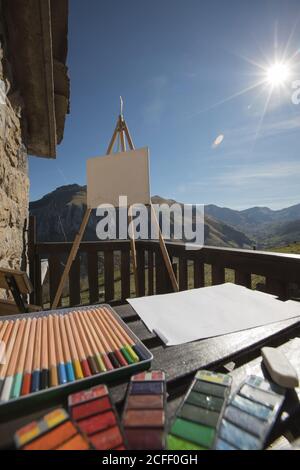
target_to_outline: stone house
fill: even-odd
[[[66,68],[68,24],[68,0],[0,0],[0,266],[15,269],[26,269],[27,263],[26,245],[29,213],[29,192],[28,155],[47,158],[56,158],[56,146],[63,140],[65,117],[69,110],[69,81]]]

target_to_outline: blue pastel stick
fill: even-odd
[[[39,370],[35,370],[32,374],[31,389],[31,393],[36,392],[38,392],[40,389],[40,372]]]
[[[72,363],[69,362],[65,364],[65,366],[68,382],[72,382],[75,381],[75,376],[73,367]]]
[[[58,374],[59,382],[60,384],[64,384],[68,382],[65,366],[65,365],[61,363],[59,364],[58,365]]]

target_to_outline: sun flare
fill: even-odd
[[[290,75],[290,71],[289,66],[285,63],[275,63],[268,68],[266,72],[266,81],[273,87],[277,87],[285,84],[288,79]]]

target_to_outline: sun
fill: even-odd
[[[288,79],[290,75],[290,69],[287,63],[283,63],[277,62],[270,66],[266,71],[266,81],[273,87],[278,87],[284,85]]]

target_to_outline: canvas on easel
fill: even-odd
[[[129,212],[129,222],[131,223],[133,219],[132,214],[132,205],[142,203],[150,206],[153,218],[158,228],[159,238],[159,242],[162,254],[174,291],[179,291],[179,287],[171,262],[150,197],[149,170],[149,153],[147,148],[136,150],[134,146],[130,133],[122,113],[123,103],[121,99],[121,113],[118,118],[114,132],[107,150],[107,155],[103,157],[99,157],[89,160],[87,165],[88,179],[88,196],[87,208],[78,232],[75,238],[69,255],[52,305],[52,309],[57,308],[61,298],[62,292],[71,268],[72,264],[75,259],[92,211],[102,203],[105,204],[113,203],[114,207],[118,207],[119,201],[119,196],[125,195],[129,196],[128,200]],[[137,271],[137,259],[134,230],[132,228],[130,240],[132,255],[136,294],[139,295],[139,287]],[[118,137],[121,145],[121,152],[113,153],[113,150]],[[130,151],[126,152],[126,138]],[[100,179],[104,186],[99,185]],[[117,204],[114,204],[117,198],[118,200]],[[105,172],[105,165],[108,172]],[[124,162],[121,160],[125,158]]]
[[[87,207],[95,209],[102,204],[110,204],[115,207],[119,207],[119,196],[126,196],[128,206],[136,204],[141,204],[150,205],[149,160],[149,149],[147,147],[139,149],[124,152],[120,152],[113,155],[94,158],[87,160]]]

